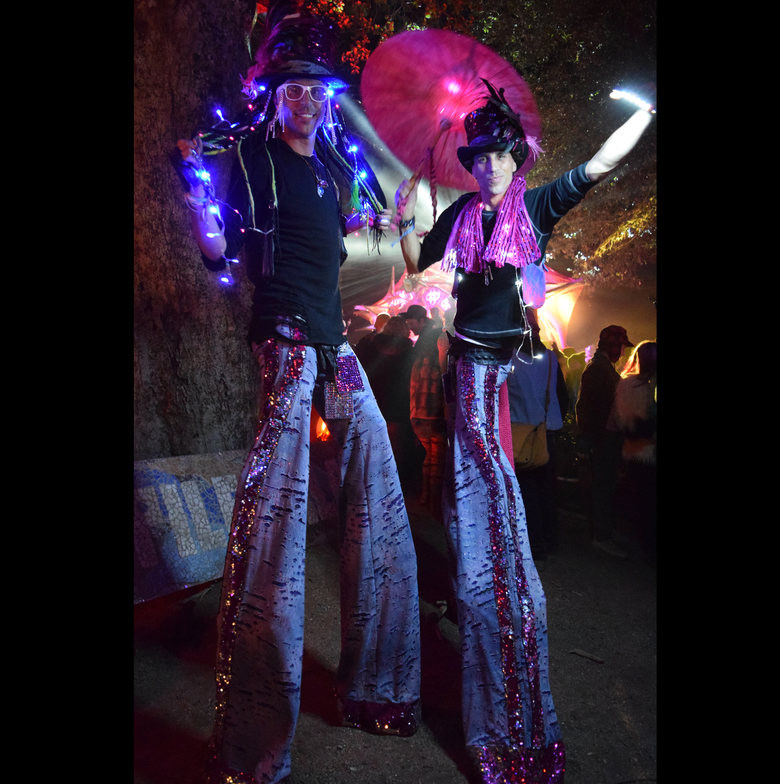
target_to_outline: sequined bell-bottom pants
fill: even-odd
[[[499,389],[505,381],[511,365],[482,357],[475,359],[467,353],[456,360],[454,416],[443,498],[444,516],[456,566],[456,588],[461,639],[463,704],[462,712],[467,748],[480,767],[485,784],[559,784],[563,782],[564,750],[549,685],[548,653],[545,596],[530,551],[523,503],[514,471],[500,444],[498,421]]]
[[[222,784],[276,784],[290,773],[290,750],[299,713],[303,647],[305,564],[310,419],[313,398],[318,388],[316,351],[310,347],[268,340],[257,352],[261,366],[262,384],[259,427],[239,484],[224,571],[221,608],[218,620],[217,679],[217,707],[213,745],[215,770],[211,779]],[[415,552],[396,467],[383,420],[363,371],[359,368],[364,390],[352,392],[353,417],[327,421],[339,448],[344,515],[341,524],[341,653],[335,688],[340,701],[348,705],[358,727],[361,706],[382,707],[389,722],[419,707],[420,671],[419,619]],[[353,354],[346,343],[338,349],[341,356]]]

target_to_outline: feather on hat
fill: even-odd
[[[475,156],[485,152],[497,151],[510,152],[515,160],[519,169],[531,152],[537,159],[543,151],[534,137],[526,136],[521,119],[506,102],[503,88],[497,91],[489,81],[482,78],[488,92],[486,104],[468,114],[464,122],[468,145],[457,148],[457,156],[463,166],[470,171]]]

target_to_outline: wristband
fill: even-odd
[[[415,216],[412,216],[412,218],[408,220],[401,220],[399,223],[399,228],[402,230],[410,228],[413,229],[415,226]]]

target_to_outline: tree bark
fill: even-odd
[[[213,110],[218,105],[228,117],[241,106],[240,77],[252,63],[246,42],[256,4],[247,0],[137,0],[135,5],[134,164],[134,451],[136,460],[246,448],[251,442],[256,411],[256,371],[246,340],[252,288],[239,268],[235,286],[225,290],[203,264],[189,228],[189,213],[182,199],[182,188],[167,157],[177,141],[215,122]],[[218,194],[224,194],[234,153],[228,152],[208,159]]]

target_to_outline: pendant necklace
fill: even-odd
[[[315,154],[312,158],[314,162],[314,167],[306,156],[300,155],[304,162],[311,172],[314,177],[317,188],[317,194],[321,199],[328,184],[326,179],[325,179],[318,174],[316,167],[319,162]]]

